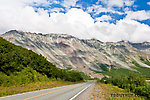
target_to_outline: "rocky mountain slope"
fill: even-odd
[[[150,42],[137,43],[133,43],[129,42],[129,44],[130,44],[134,47],[143,52],[148,53],[150,54]]]
[[[149,51],[150,49],[150,45],[149,45],[145,47],[141,44],[140,43],[141,48],[136,44],[131,43],[127,42],[102,42],[98,40],[94,39],[85,40],[74,37],[69,35],[63,34],[45,34],[37,33],[39,34],[34,33],[12,30],[2,35],[3,38],[15,44],[31,50],[35,52],[44,56],[49,61],[56,65],[57,67],[64,68],[70,67],[73,69],[77,70],[82,71],[90,75],[95,77],[93,71],[103,71],[103,69],[100,65],[102,64],[107,65],[107,69],[116,68],[124,68],[136,71],[136,70],[131,67],[129,67],[133,65],[132,61],[134,60],[135,61],[142,66],[150,68],[150,66],[141,61],[141,57],[147,60],[150,60],[150,54],[141,51],[145,51],[150,53]]]

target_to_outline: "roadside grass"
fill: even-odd
[[[94,89],[92,96],[90,99],[93,100],[147,100],[143,97],[140,97],[131,92],[128,92],[125,90],[111,84],[106,84],[98,82],[95,86]],[[125,96],[122,96],[123,95]]]
[[[51,81],[37,82],[29,83],[29,84],[21,86],[12,86],[8,87],[0,86],[0,97],[5,96],[16,94],[21,93],[32,91],[34,91],[42,89],[54,88],[55,87],[63,86],[78,83],[76,82],[68,82],[60,80],[49,80]]]

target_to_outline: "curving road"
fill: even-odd
[[[4,97],[0,97],[0,100],[72,100],[74,99],[83,92],[85,91],[83,90],[85,90],[92,85],[95,84],[95,81],[89,81],[87,82],[82,83],[71,85],[70,85],[59,87],[48,89],[41,90],[37,91],[24,93],[20,94],[13,95]]]

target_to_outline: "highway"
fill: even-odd
[[[90,81],[86,82],[77,84],[70,85],[59,87],[47,89],[40,90],[38,91],[28,92],[20,94],[13,95],[4,97],[0,97],[0,100],[73,100],[85,90],[92,85],[96,84],[95,83],[95,81]]]

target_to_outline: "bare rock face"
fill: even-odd
[[[115,43],[111,42],[102,42],[98,40],[94,39],[85,40],[74,37],[69,35],[63,34],[45,34],[37,33],[39,34],[34,33],[12,30],[2,35],[3,38],[13,43],[14,44],[18,45],[33,51],[44,56],[47,60],[56,65],[57,67],[62,68],[72,67],[72,69],[82,71],[90,75],[95,77],[96,76],[93,72],[93,70],[96,71],[102,71],[101,67],[98,66],[101,64],[106,64],[110,66],[112,66],[112,65],[116,68],[126,68],[132,70],[136,70],[131,68],[128,66],[132,65],[132,60],[130,59],[135,59],[139,61],[139,56],[150,57],[150,55],[145,53],[143,53],[137,48],[133,44],[125,42],[119,42]],[[110,68],[112,67],[108,67],[108,69]],[[150,66],[145,66],[148,67]]]

